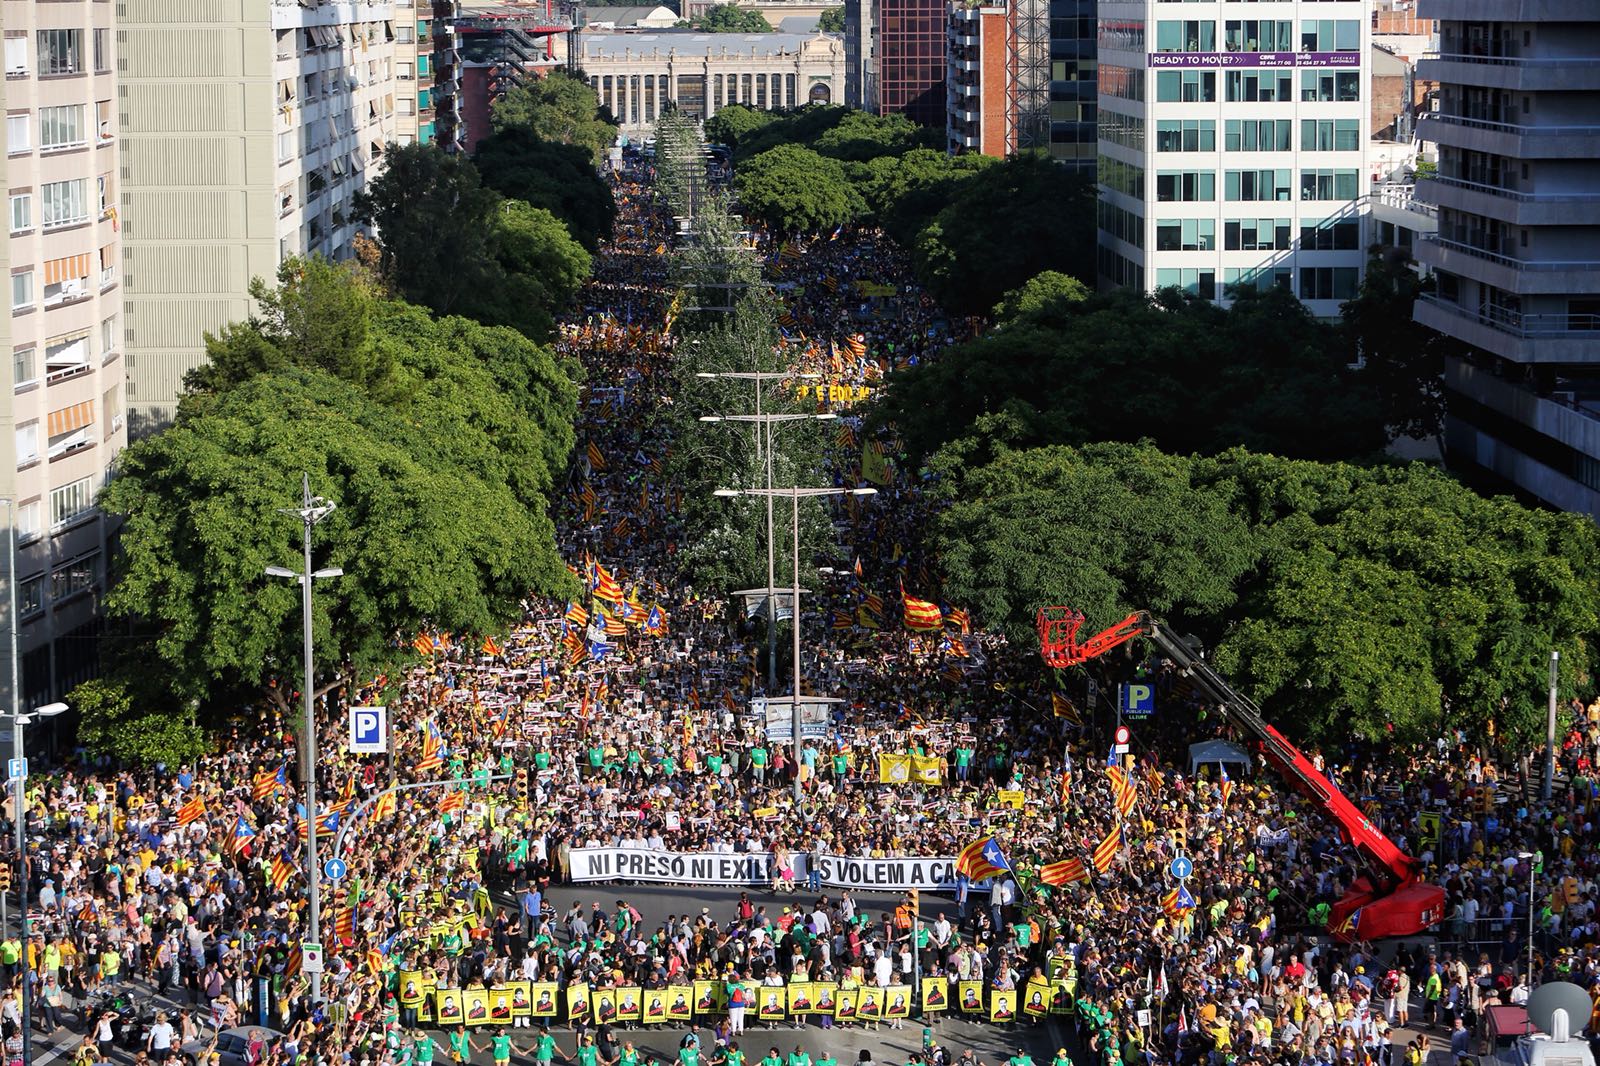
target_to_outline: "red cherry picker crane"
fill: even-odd
[[[1045,607],[1038,612],[1037,621],[1042,656],[1050,666],[1058,668],[1082,664],[1138,637],[1148,638],[1186,674],[1200,692],[1217,705],[1224,718],[1240,731],[1269,765],[1338,826],[1345,841],[1355,850],[1367,870],[1332,907],[1328,930],[1338,939],[1366,941],[1419,934],[1443,918],[1444,889],[1421,880],[1421,862],[1401,851],[1284,736],[1264,720],[1255,703],[1236,691],[1179,637],[1147,612],[1135,612],[1115,625],[1081,642],[1076,638],[1085,616],[1066,607]]]

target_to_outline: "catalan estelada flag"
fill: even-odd
[[[1227,772],[1225,764],[1219,763],[1220,773],[1220,785],[1222,804],[1226,808],[1233,789],[1233,784]]]
[[[1105,768],[1115,804],[1120,814],[1125,817],[1131,812],[1137,801],[1136,791],[1127,773],[1120,767],[1113,766]]]
[[[198,796],[194,796],[180,806],[176,814],[176,819],[178,827],[185,827],[204,816],[206,809],[203,799]]]
[[[590,588],[596,598],[618,603],[623,599],[623,593],[615,578],[600,563],[596,562],[591,566]]]
[[[956,870],[973,881],[981,881],[1011,871],[1010,864],[992,835],[986,835],[974,841],[963,848],[957,859]]]
[[[397,809],[397,798],[394,792],[386,792],[379,796],[375,803],[370,819],[374,823],[379,822]]]
[[[485,637],[481,646],[483,654],[493,657],[499,657],[503,652],[503,647],[492,637]]]
[[[425,727],[421,756],[413,768],[420,773],[435,771],[444,764],[444,747],[442,739],[434,725],[430,722]]]
[[[281,765],[276,771],[264,770],[254,774],[252,782],[252,798],[258,801],[268,798],[277,788],[286,784],[286,765]]]
[[[1196,902],[1185,886],[1179,884],[1164,894],[1161,899],[1162,908],[1169,917],[1175,920],[1180,919],[1190,910],[1195,908]]]
[[[346,896],[336,918],[334,926],[335,936],[341,941],[349,945],[354,939],[356,910],[359,905],[359,890],[350,893]]]
[[[439,809],[441,813],[453,813],[461,811],[466,807],[466,793],[458,790],[450,790],[440,802]]]
[[[901,591],[904,607],[904,621],[907,629],[918,631],[939,630],[943,624],[942,612],[936,604],[916,598],[905,592],[902,585]]]
[[[1080,714],[1071,700],[1058,693],[1052,693],[1052,709],[1055,717],[1062,718],[1073,724],[1081,726],[1083,722]]]
[[[1039,868],[1039,877],[1044,883],[1055,886],[1062,886],[1078,881],[1089,881],[1089,874],[1081,859],[1074,858],[1064,861],[1048,864]]]
[[[294,862],[278,855],[273,859],[270,870],[269,878],[274,889],[281,890],[286,886],[296,869]]]
[[[579,627],[587,626],[589,616],[587,610],[579,603],[570,603],[564,616],[565,620]]]
[[[953,608],[945,614],[945,622],[958,628],[963,635],[970,633],[971,622],[969,613],[965,609]]]
[[[587,445],[586,454],[590,467],[595,470],[605,470],[608,465],[606,459],[592,439]]]
[[[247,850],[251,842],[256,835],[256,831],[241,816],[237,818],[235,826],[224,842],[224,849],[228,855],[237,855]]]
[[[1117,825],[1108,834],[1095,848],[1091,856],[1092,863],[1097,871],[1104,873],[1110,868],[1121,845],[1121,826]]]

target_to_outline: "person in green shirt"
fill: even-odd
[[[464,1026],[458,1026],[457,1030],[449,1034],[449,1041],[451,1060],[459,1066],[463,1066],[470,1061],[471,1047],[467,1031]]]
[[[432,1066],[436,1046],[431,1036],[419,1031],[414,1034],[413,1049],[413,1061],[419,1066]]]
[[[548,1066],[552,1062],[556,1052],[556,1043],[554,1037],[550,1034],[547,1022],[541,1022],[540,1033],[534,1048],[534,1057],[541,1066]]]
[[[814,1061],[814,1066],[838,1066],[837,1059],[829,1052],[824,1049]]]
[[[535,753],[534,760],[536,770],[540,771],[549,770],[551,763],[551,753],[546,750],[542,750]]]
[[[679,1066],[700,1066],[700,1052],[698,1046],[687,1045],[680,1048],[678,1055]]]
[[[787,1061],[788,1066],[812,1066],[812,1061],[810,1056],[801,1046],[797,1045],[792,1053],[788,1056]]]
[[[1072,1061],[1066,1050],[1065,1048],[1059,1049],[1052,1061],[1051,1066],[1073,1066]]]
[[[763,747],[759,746],[751,749],[750,754],[752,773],[758,783],[764,783],[765,776],[768,759],[768,751]]]
[[[631,1041],[626,1041],[619,1051],[615,1066],[639,1066],[640,1060],[640,1054]]]
[[[768,1054],[759,1061],[759,1066],[784,1066],[782,1057],[778,1048],[774,1046],[770,1049]]]
[[[573,1055],[566,1056],[570,1061],[574,1061],[580,1066],[597,1066],[598,1060],[598,1049],[595,1045],[593,1036],[581,1036]]]
[[[738,1042],[730,1042],[719,1058],[722,1066],[744,1066],[746,1056],[739,1048]]]
[[[970,743],[964,743],[955,750],[956,763],[955,772],[956,779],[961,782],[969,781],[971,770],[971,765],[975,756],[975,750]]]

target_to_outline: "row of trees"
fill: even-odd
[[[100,506],[121,521],[122,556],[106,602],[113,624],[104,676],[69,695],[83,715],[80,737],[91,750],[137,761],[181,762],[199,752],[206,722],[263,698],[286,710],[300,684],[300,595],[296,585],[264,577],[267,565],[298,566],[299,519],[280,511],[298,504],[302,474],[339,508],[314,530],[315,565],[342,567],[342,578],[317,585],[314,626],[319,688],[368,677],[406,656],[417,625],[470,635],[497,632],[516,617],[528,592],[564,596],[575,583],[558,554],[547,505],[573,450],[579,369],[546,348],[557,317],[590,272],[589,252],[610,229],[613,208],[594,163],[615,132],[582,81],[556,76],[508,95],[475,164],[427,145],[388,146],[384,170],[358,201],[365,219],[378,227],[379,243],[364,265],[290,258],[272,285],[259,278],[251,287],[258,313],[207,338],[207,362],[189,375],[174,426],[125,450]]]
[[[948,311],[961,314],[986,314],[1003,294],[1046,269],[1090,279],[1094,268],[1094,187],[1088,179],[1034,155],[1001,160],[979,155],[947,156],[937,132],[916,126],[901,116],[880,117],[841,107],[813,106],[781,115],[733,105],[706,122],[707,136],[734,149],[740,207],[779,234],[816,234],[854,223],[880,225],[911,253],[917,278]]]

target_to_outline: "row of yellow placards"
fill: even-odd
[[[797,397],[803,399],[814,394],[820,399],[825,399],[833,403],[854,403],[864,400],[872,394],[872,387],[859,385],[830,383],[817,385],[801,384],[796,386]]]
[[[518,1018],[564,1018],[569,1022],[663,1024],[728,1013],[728,985],[706,979],[656,990],[632,986],[601,989],[578,983],[562,989],[557,983],[520,981],[488,988],[435,988],[421,971],[402,971],[399,976],[401,1006],[417,1010],[419,1021],[444,1026],[504,1025]],[[909,1017],[915,999],[913,985],[841,988],[837,982],[794,981],[778,987],[744,982],[749,1012],[762,1022],[828,1016],[837,1021],[874,1021]],[[992,989],[977,981],[957,982],[954,1009],[999,1023],[1014,1020],[1019,1013],[1032,1017],[1070,1012],[1076,977],[1070,976],[1052,981],[1035,977],[1022,989]],[[952,1010],[947,980],[936,978],[921,982],[920,1004],[923,1014]]]

